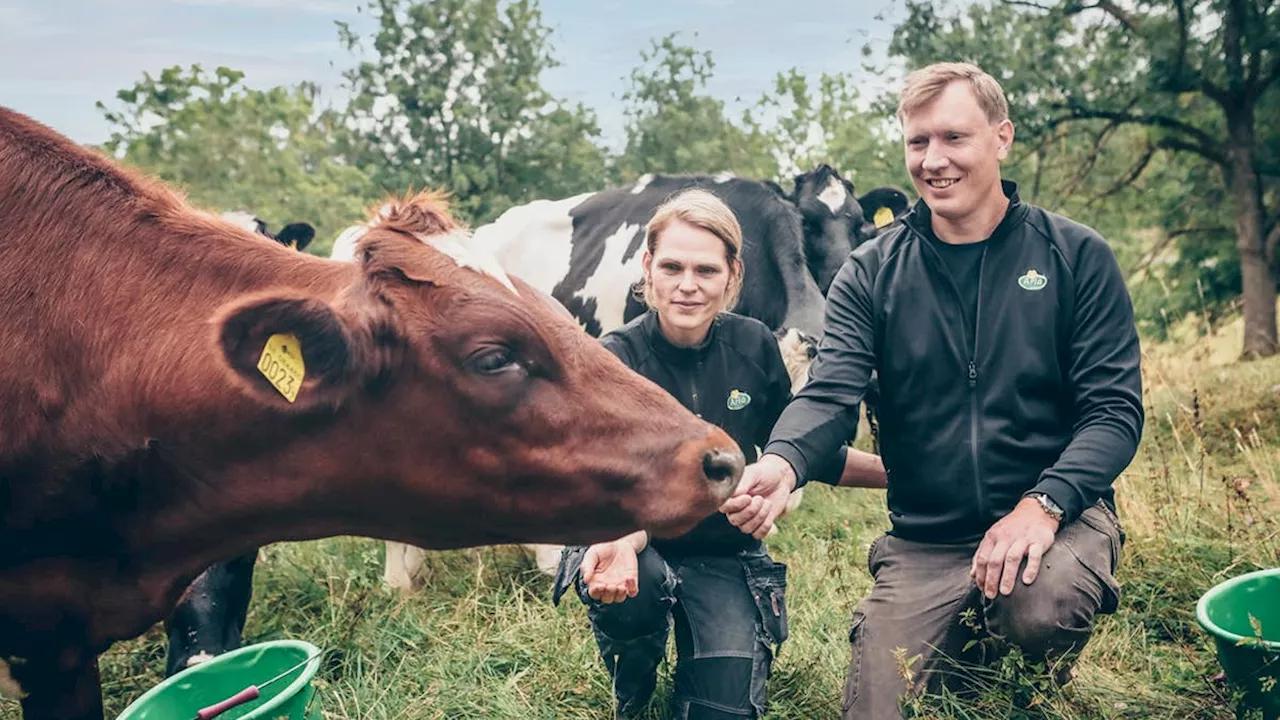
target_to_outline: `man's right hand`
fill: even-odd
[[[720,509],[734,526],[758,539],[765,537],[773,527],[773,522],[785,509],[790,495],[796,484],[795,474],[789,462],[777,455],[765,454],[756,462],[746,468],[742,479],[733,496],[722,504]]]
[[[581,567],[581,576],[586,586],[590,597],[605,604],[619,603],[636,596],[638,589],[638,566],[637,553],[633,544],[627,538],[616,541],[596,544],[589,547],[584,555]]]

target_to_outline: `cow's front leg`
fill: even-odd
[[[21,666],[21,673],[15,666],[13,674],[27,695],[22,700],[23,720],[103,720],[104,714],[97,658],[92,656],[87,663],[72,669],[56,668],[54,663],[42,663],[34,658]]]

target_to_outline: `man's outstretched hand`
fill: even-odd
[[[774,522],[785,508],[796,481],[795,474],[789,463],[781,457],[773,454],[764,454],[757,462],[750,465],[744,470],[743,476],[733,496],[724,502],[720,508],[734,526],[758,539],[762,539],[771,531]]]

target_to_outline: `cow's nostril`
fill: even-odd
[[[806,353],[809,359],[812,359],[816,357],[818,353],[818,348],[815,346],[809,346],[806,351]]]
[[[730,489],[735,488],[744,470],[745,460],[742,454],[738,450],[728,451],[717,449],[706,452],[703,459],[703,470],[706,477],[711,483],[718,485],[725,485]]]

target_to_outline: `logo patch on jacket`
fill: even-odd
[[[1025,274],[1018,278],[1018,284],[1024,289],[1030,291],[1038,291],[1042,289],[1047,285],[1048,279],[1046,276],[1040,274],[1034,269],[1029,269]]]
[[[745,408],[751,401],[751,396],[746,392],[735,389],[733,389],[728,396],[726,405],[729,410],[739,410]]]

